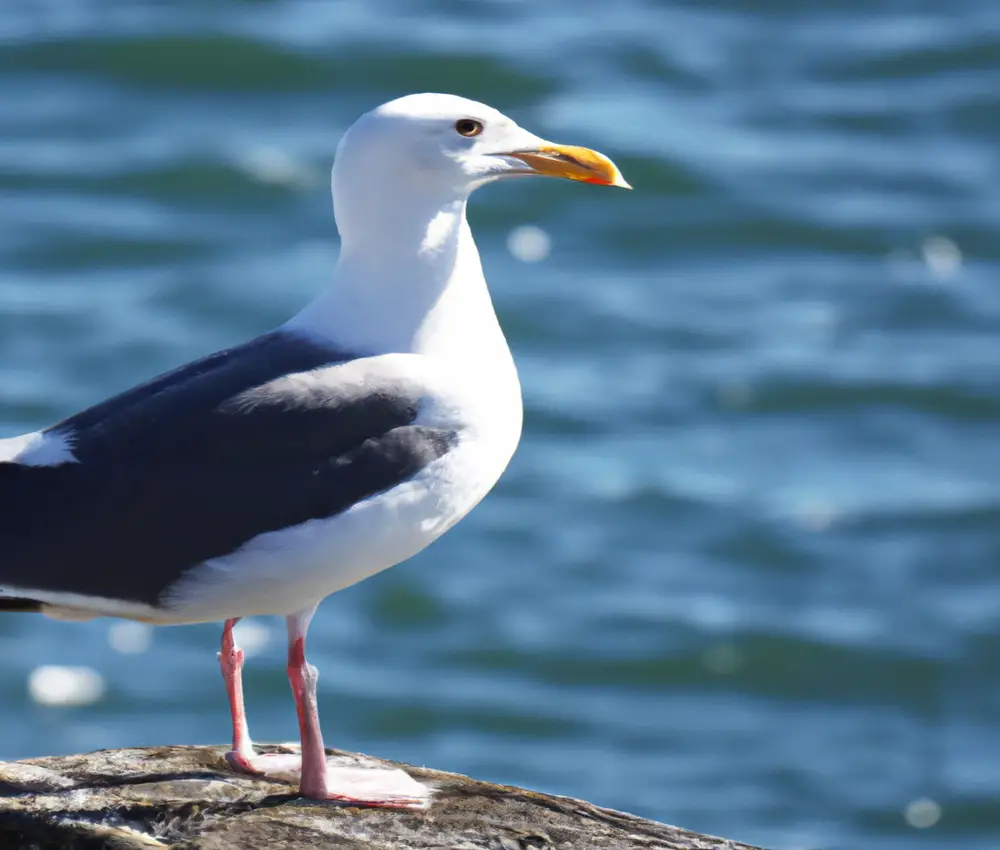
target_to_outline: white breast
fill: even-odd
[[[355,505],[336,516],[257,536],[228,556],[211,560],[190,572],[168,595],[169,617],[176,622],[206,621],[258,613],[288,614],[305,607],[334,592],[415,555],[459,521],[488,493],[505,469],[517,445],[521,433],[522,407],[517,373],[492,305],[462,201],[412,210],[412,233],[396,221],[398,233],[384,235],[383,245],[417,245],[408,257],[346,241],[330,288],[284,327],[289,330],[323,338],[340,348],[382,357],[413,358],[408,367],[426,389],[417,424],[446,428],[458,434],[457,446],[411,479]]]
[[[311,520],[290,528],[258,535],[231,554],[205,562],[193,570],[167,594],[162,622],[199,622],[259,614],[288,614],[308,606],[328,595],[412,557],[454,526],[489,492],[506,467],[516,447],[521,427],[521,398],[516,372],[508,353],[503,365],[495,363],[487,382],[473,382],[433,363],[438,389],[425,398],[415,424],[452,429],[457,433],[457,446],[410,479],[331,518]]]

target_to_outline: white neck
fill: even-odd
[[[284,326],[330,340],[342,349],[359,354],[410,353],[467,361],[471,353],[499,345],[506,354],[506,347],[483,276],[479,255],[465,216],[466,198],[437,203],[389,205],[379,204],[378,227],[347,227],[338,215],[342,241],[341,254],[328,289]]]

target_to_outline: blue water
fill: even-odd
[[[994,0],[692,3],[451,0],[405,3],[5,0],[0,18],[0,435],[37,428],[171,366],[265,330],[292,314],[324,284],[337,252],[326,179],[339,133],[364,109],[411,90],[448,90],[487,101],[542,136],[604,149],[637,188],[632,194],[541,180],[486,188],[471,215],[497,305],[520,367],[526,402],[525,438],[507,474],[483,505],[429,552],[324,603],[312,639],[328,744],[569,795],[773,848],[983,848],[1000,846],[1000,11]],[[78,625],[13,615],[0,620],[0,758],[132,745],[224,741],[229,731],[213,626],[157,630],[147,651],[123,653],[111,620]],[[284,673],[281,623],[261,620],[245,678],[252,733],[260,740],[289,740],[297,729]],[[48,664],[90,666],[106,685],[83,706],[39,706],[28,693],[31,671]],[[551,250],[539,263],[518,260],[518,227],[544,230]]]

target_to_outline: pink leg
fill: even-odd
[[[331,792],[327,760],[319,721],[316,688],[318,677],[317,669],[305,660],[305,640],[310,622],[316,610],[315,606],[287,617],[286,621],[288,633],[288,674],[296,705],[301,739],[301,759],[300,794],[306,798],[334,800],[363,806],[406,809],[423,806],[424,796],[413,797],[409,787],[402,794],[390,784],[381,788],[360,785],[350,794]]]
[[[302,760],[301,767],[300,793],[305,797],[316,799],[328,799],[327,762],[318,713],[316,686],[318,675],[316,668],[305,660],[305,640],[309,625],[315,611],[314,607],[289,616],[286,621],[288,634],[288,658],[287,671],[296,706],[300,731]]]
[[[315,610],[315,606],[286,618],[288,633],[288,674],[296,704],[301,738],[301,756],[284,753],[256,754],[249,736],[243,702],[241,674],[244,652],[236,646],[232,630],[239,618],[226,621],[220,655],[220,662],[229,697],[233,724],[233,750],[226,756],[234,769],[241,772],[287,781],[297,773],[300,777],[300,794],[305,797],[339,801],[352,804],[403,809],[424,808],[428,803],[430,791],[398,769],[371,768],[340,764],[328,765],[319,722],[316,692],[317,670],[305,660],[305,640],[309,624]]]
[[[228,619],[225,623],[219,660],[229,699],[233,729],[233,747],[226,757],[233,769],[252,774],[260,774],[259,770],[252,765],[251,761],[254,756],[253,744],[249,734],[244,705],[242,681],[242,669],[244,661],[244,652],[236,644],[232,629],[240,619]]]

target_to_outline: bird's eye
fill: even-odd
[[[474,119],[461,119],[456,122],[455,129],[461,135],[467,137],[473,137],[477,136],[483,132],[484,126],[482,122]]]

